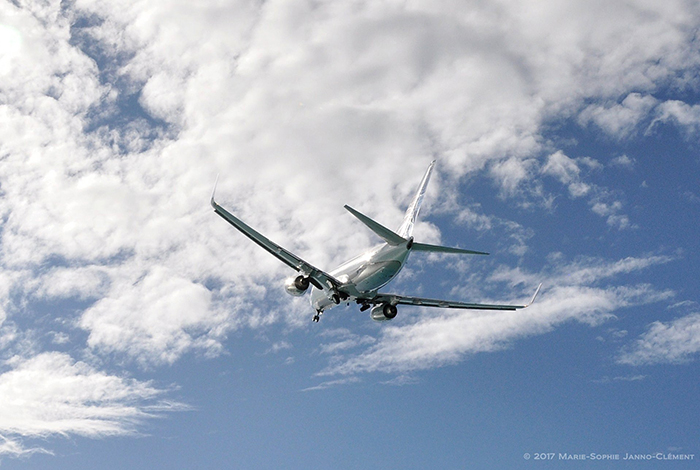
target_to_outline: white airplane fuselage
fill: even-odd
[[[411,238],[407,243],[394,246],[384,243],[340,265],[329,273],[343,283],[343,289],[349,297],[341,302],[351,302],[360,296],[364,298],[369,297],[392,280],[400,272],[410,253],[408,245],[413,242]],[[337,305],[327,292],[312,286],[310,302],[315,311],[325,311]]]

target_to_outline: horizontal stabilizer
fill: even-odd
[[[443,253],[464,254],[485,255],[489,255],[489,253],[485,252],[456,248],[441,246],[419,243],[415,242],[412,246],[412,250],[416,251],[437,252]]]
[[[408,241],[394,232],[368,217],[345,204],[344,208],[357,218],[375,233],[389,244],[395,246]]]

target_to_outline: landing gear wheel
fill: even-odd
[[[319,322],[320,318],[320,315],[319,314],[315,314],[312,321],[315,322]]]

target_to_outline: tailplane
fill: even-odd
[[[459,254],[488,255],[489,253],[478,251],[413,242],[412,235],[413,230],[430,178],[435,163],[435,159],[430,164],[420,184],[419,188],[405,214],[404,220],[397,232],[391,230],[349,206],[345,205],[345,209],[347,210],[387,243],[392,246],[396,246],[406,243],[407,249],[416,251]]]
[[[445,253],[460,254],[489,255],[489,253],[485,252],[464,249],[434,245],[415,242],[412,246],[412,250],[416,251],[435,252]]]
[[[389,244],[395,246],[408,241],[384,226],[349,206],[345,204],[344,208],[356,217],[376,234],[383,239]]]

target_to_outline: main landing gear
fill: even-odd
[[[344,302],[348,300],[350,296],[346,293],[341,291],[333,291],[328,298],[333,304],[338,305],[342,302]],[[312,319],[313,322],[319,322],[320,318],[323,313],[323,310],[317,310],[315,314]]]
[[[330,300],[336,305],[340,304],[340,302],[347,300],[349,296],[344,292],[335,292],[330,296]]]

